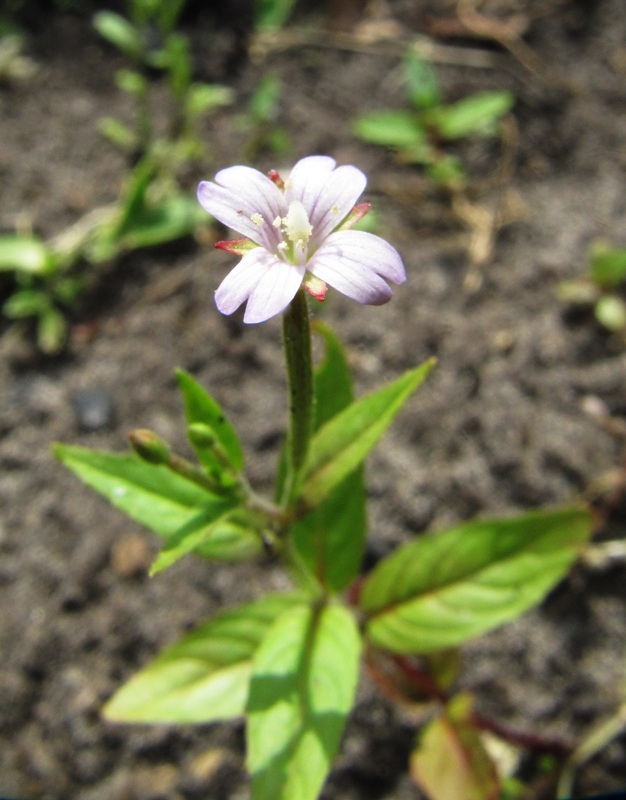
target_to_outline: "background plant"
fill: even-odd
[[[509,91],[492,91],[475,93],[451,104],[444,103],[438,80],[432,67],[413,53],[405,59],[405,72],[407,91],[412,110],[397,109],[369,113],[353,119],[352,128],[357,136],[365,141],[395,150],[401,162],[422,165],[428,176],[436,183],[456,190],[466,181],[466,170],[459,156],[448,151],[450,144],[457,140],[473,137],[492,137],[498,134],[498,121],[513,108],[514,98]]]
[[[175,30],[186,1],[130,0],[129,19],[110,11],[100,11],[94,18],[95,29],[129,59],[133,68],[120,70],[116,74],[117,85],[134,99],[135,111],[134,128],[110,116],[102,121],[101,129],[110,140],[127,151],[132,161],[117,200],[108,206],[91,210],[75,223],[47,242],[33,233],[0,235],[0,270],[10,283],[9,296],[1,309],[6,318],[21,323],[23,329],[35,325],[37,347],[46,354],[58,353],[65,345],[68,329],[67,315],[75,306],[81,295],[98,277],[93,267],[108,263],[135,249],[163,244],[194,233],[207,220],[181,179],[190,163],[206,158],[207,153],[197,127],[202,118],[215,109],[231,102],[233,94],[226,87],[194,82],[189,42],[185,35]],[[163,75],[169,91],[172,111],[166,132],[157,132],[151,105],[152,74],[155,70]]]
[[[587,274],[583,277],[562,283],[558,290],[558,295],[561,300],[573,306],[592,308],[595,318],[606,330],[619,336],[622,340],[626,342],[626,303],[624,299],[624,287],[626,280],[626,248],[616,248],[603,241],[597,241],[589,249]]]

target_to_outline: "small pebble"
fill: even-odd
[[[80,390],[72,395],[71,400],[76,416],[76,422],[79,429],[84,432],[92,432],[104,430],[113,427],[115,419],[115,408],[111,394],[106,390],[100,387],[96,387],[88,389]]]
[[[147,571],[152,559],[151,551],[145,536],[138,534],[128,534],[114,543],[111,549],[111,565],[116,574],[123,578],[130,578]]]

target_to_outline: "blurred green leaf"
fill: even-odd
[[[375,144],[395,148],[408,148],[420,146],[427,142],[427,135],[414,112],[398,110],[397,111],[389,110],[374,113],[357,118],[352,123],[352,130],[357,136],[366,141]]]
[[[134,133],[129,127],[119,120],[112,117],[104,117],[98,121],[98,128],[101,134],[116,146],[128,151],[132,151],[135,147],[137,142],[137,138]]]
[[[148,87],[147,80],[137,71],[126,69],[121,69],[116,72],[116,81],[118,88],[126,92],[135,96],[141,96],[146,92]]]
[[[421,733],[419,743],[410,760],[410,771],[414,780],[430,800],[497,800],[500,796],[500,782],[497,771],[482,742],[480,733],[471,722],[471,696],[464,694],[452,699],[439,717],[428,723]]]
[[[448,106],[442,106],[430,111],[428,117],[430,123],[434,125],[441,137],[445,139],[454,139],[476,134],[484,134],[491,135],[495,130],[495,123],[513,107],[515,100],[514,94],[504,91],[491,91],[474,94]]]
[[[279,29],[286,23],[290,16],[295,5],[295,0],[255,0],[254,9],[254,15],[255,27],[259,29]]]
[[[243,715],[247,699],[252,667],[252,658],[259,643],[277,616],[295,604],[300,599],[294,594],[276,594],[266,596],[256,601],[222,613],[201,625],[178,642],[164,650],[154,661],[134,676],[108,701],[103,710],[104,717],[115,722],[198,724],[230,719]]]
[[[330,605],[321,608],[301,606],[285,611],[267,632],[254,657],[247,711],[248,768],[252,776],[252,800],[316,800],[338,749],[346,717],[353,704],[358,678],[361,641],[354,617],[343,607]]]
[[[53,251],[41,240],[35,237],[8,234],[0,236],[0,273],[4,271],[12,271],[35,275],[47,274],[56,268],[56,260]]]
[[[68,324],[62,312],[54,306],[50,305],[40,315],[37,322],[37,343],[40,350],[44,353],[50,355],[60,352],[65,344],[68,332]]]
[[[187,113],[193,118],[196,118],[215,108],[228,105],[232,103],[234,99],[234,93],[230,88],[223,86],[200,83],[196,83],[191,85],[185,99]]]
[[[339,592],[359,573],[362,560],[366,530],[365,488],[362,468],[358,468],[340,483],[320,506],[292,525],[291,532],[297,549],[301,557],[321,584]],[[318,322],[314,329],[325,339],[325,357],[315,372],[314,381],[315,403],[315,431],[353,401],[352,383],[348,365],[341,343],[328,327]]]
[[[352,404],[322,426],[313,436],[299,494],[300,500],[310,508],[314,508],[327,498],[331,491],[363,462],[369,452],[380,439],[412,393],[420,386],[434,366],[434,360],[430,359],[419,367],[409,371],[392,383]]]
[[[177,370],[176,374],[179,387],[183,396],[187,426],[199,423],[207,426],[213,434],[228,459],[233,470],[238,473],[243,469],[244,458],[241,444],[236,432],[226,417],[221,407],[190,374],[182,370]],[[224,466],[220,461],[213,448],[200,447],[192,440],[198,459],[209,471],[218,474],[223,472]]]
[[[249,101],[249,109],[250,113],[256,121],[265,122],[269,122],[273,120],[280,95],[282,84],[279,78],[275,75],[266,73],[261,76],[258,84]]]
[[[600,286],[607,288],[612,288],[618,285],[626,279],[626,248],[616,249],[602,242],[595,242],[590,249],[589,256],[590,263],[589,276],[592,281]]]
[[[124,250],[131,250],[155,246],[173,241],[193,234],[206,220],[206,214],[194,198],[184,194],[178,194],[166,198],[157,205],[153,207],[144,208],[127,219],[119,238],[119,247]]]
[[[452,187],[459,186],[465,178],[465,171],[462,162],[458,157],[450,155],[445,155],[435,160],[428,164],[427,171],[430,178],[440,185]]]
[[[130,22],[120,15],[110,11],[99,11],[94,15],[93,22],[95,28],[102,37],[132,59],[138,59],[142,57],[143,51],[143,43],[140,35]]]
[[[521,614],[540,601],[563,577],[592,533],[592,517],[586,507],[552,511],[531,512],[515,518],[474,521],[443,532],[424,535],[400,548],[382,561],[365,580],[360,598],[360,606],[367,617],[366,634],[376,646],[398,653],[422,653],[458,645]]]
[[[436,75],[432,67],[426,62],[413,53],[410,53],[405,62],[406,74],[409,97],[413,105],[418,109],[427,109],[435,107],[441,104],[442,100]]]
[[[156,14],[157,24],[161,32],[165,34],[170,33],[176,26],[187,0],[167,0],[164,2],[156,2]]]
[[[607,330],[614,331],[621,331],[626,330],[626,303],[621,298],[614,295],[606,295],[597,300],[594,309],[595,317]]]
[[[49,298],[44,291],[36,289],[23,289],[15,292],[10,296],[3,306],[3,312],[8,319],[20,319],[40,315],[50,304]]]

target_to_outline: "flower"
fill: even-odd
[[[383,239],[370,233],[349,230],[369,209],[369,204],[354,205],[365,188],[367,179],[359,169],[350,165],[336,167],[335,159],[319,155],[304,158],[297,162],[284,182],[275,170],[266,175],[248,166],[234,166],[217,172],[214,182],[202,181],[198,188],[198,200],[205,210],[222,223],[247,238],[220,242],[214,246],[242,256],[241,260],[223,280],[215,295],[218,309],[228,316],[247,300],[244,323],[256,323],[267,320],[287,307],[301,286],[320,301],[324,299],[328,283],[338,291],[360,303],[379,305],[388,301],[392,294],[386,280],[398,285],[406,279],[403,263],[397,251]]]

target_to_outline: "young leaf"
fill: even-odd
[[[188,426],[198,423],[206,425],[214,434],[235,472],[240,472],[243,467],[243,454],[238,436],[233,428],[226,418],[220,406],[200,385],[190,374],[182,370],[178,370],[176,374],[180,389],[183,395],[186,421]],[[211,472],[219,474],[224,470],[223,466],[212,450],[195,446],[197,457],[203,465]]]
[[[255,0],[254,9],[255,27],[259,29],[279,29],[286,23],[290,16],[295,4],[295,0]]]
[[[366,529],[365,489],[362,468],[358,468],[340,483],[320,506],[292,525],[291,532],[300,555],[321,584],[340,592],[359,572],[363,554]],[[353,401],[351,376],[341,344],[328,327],[317,322],[316,329],[324,338],[326,347],[325,356],[314,375],[315,413],[314,430],[319,428]]]
[[[370,114],[355,119],[352,124],[352,129],[355,135],[368,142],[383,146],[397,148],[411,148],[426,141],[426,132],[421,126],[415,113],[401,110],[390,110]]]
[[[284,612],[269,630],[255,654],[247,711],[248,768],[252,775],[252,800],[313,800],[317,797],[337,751],[346,716],[352,707],[356,690],[361,641],[354,617],[342,606],[311,607],[302,605]]]
[[[20,273],[41,275],[53,271],[56,265],[54,254],[43,241],[34,237],[8,234],[0,236],[0,272],[13,271]]]
[[[262,553],[262,541],[259,529],[259,522],[250,514],[241,509],[232,509],[232,503],[224,501],[223,507],[212,507],[209,512],[203,510],[170,536],[151,568],[150,574],[153,575],[170,566],[188,553],[199,552],[205,557],[225,561],[242,561],[254,558]]]
[[[451,105],[434,109],[429,118],[436,127],[439,135],[445,139],[455,139],[474,134],[488,134],[492,133],[495,123],[511,109],[516,99],[510,92],[502,91],[491,91],[474,94]]]
[[[140,35],[134,27],[123,17],[113,12],[107,11],[101,11],[95,14],[93,21],[94,26],[100,35],[126,55],[134,59],[140,58],[143,51],[143,46]]]
[[[434,359],[430,359],[419,367],[406,373],[392,383],[352,404],[320,428],[313,437],[299,495],[304,505],[313,508],[320,504],[341,481],[363,462],[369,452],[381,438],[410,395],[420,386],[434,366]]]
[[[261,640],[276,617],[294,605],[299,599],[296,594],[276,594],[266,596],[256,601],[222,613],[201,625],[178,642],[164,650],[152,663],[134,676],[114,694],[103,709],[104,716],[111,721],[142,723],[205,723],[238,717],[244,713],[252,668],[252,658]]]
[[[576,508],[529,513],[515,518],[474,521],[443,532],[425,535],[395,551],[392,555],[381,561],[365,581],[360,598],[361,607],[367,616],[366,635],[376,646],[398,653],[423,653],[460,644],[519,615],[541,600],[565,574],[592,532],[592,519],[588,509]]]
[[[411,756],[410,771],[414,780],[430,800],[497,800],[500,796],[500,782],[495,767],[483,745],[479,733],[471,722],[471,696],[464,694],[452,699],[443,714],[428,724],[421,735],[418,747]]]
[[[158,206],[145,207],[128,219],[122,233],[119,238],[119,247],[127,251],[137,249],[157,246],[192,234],[204,221],[203,216],[197,212],[197,204],[189,197],[183,194],[177,194],[164,199]]]
[[[409,97],[413,105],[418,109],[425,109],[432,108],[441,104],[441,96],[436,75],[431,65],[411,52],[406,60],[406,73]]]
[[[62,349],[67,337],[68,325],[63,313],[51,305],[42,311],[37,322],[37,342],[40,349],[43,353],[50,354],[59,353]]]
[[[589,253],[590,264],[589,271],[589,278],[596,284],[604,288],[612,288],[618,286],[621,282],[626,280],[626,248],[615,249],[600,241],[593,244]]]
[[[54,454],[84,482],[104,496],[114,505],[136,521],[166,539],[196,516],[203,509],[209,514],[212,508],[221,508],[223,500],[164,467],[146,463],[134,455],[118,454],[56,443],[53,447]]]
[[[594,313],[597,320],[609,331],[618,331],[626,329],[626,303],[619,297],[615,295],[605,295],[599,298],[594,307]]]

